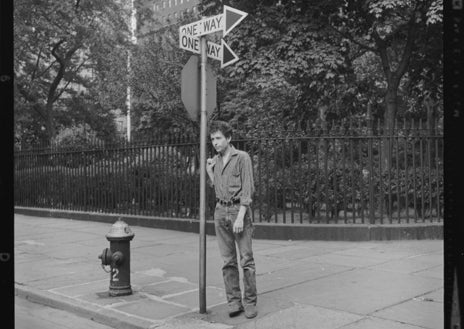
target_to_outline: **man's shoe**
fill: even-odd
[[[245,314],[246,318],[250,319],[256,317],[258,312],[257,311],[256,305],[250,304],[246,305],[245,306]]]
[[[241,313],[243,310],[243,306],[241,305],[235,304],[233,305],[229,305],[228,309],[229,317],[234,317]]]

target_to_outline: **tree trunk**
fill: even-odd
[[[384,165],[384,170],[390,170],[392,161],[392,138],[394,133],[395,125],[395,120],[397,109],[397,88],[389,84],[385,98],[384,126],[384,135],[388,137],[384,141],[383,153]]]
[[[80,43],[77,43],[63,55],[58,54],[58,50],[61,44],[65,42],[64,38],[54,45],[51,51],[52,55],[54,56],[59,64],[58,72],[53,80],[48,92],[46,105],[45,110],[47,118],[47,122],[46,123],[47,127],[48,144],[51,145],[54,137],[55,137],[54,116],[53,110],[54,104],[60,96],[64,90],[64,88],[61,93],[57,93],[58,87],[63,78],[64,78],[65,72],[70,62],[72,57],[80,47]]]
[[[54,116],[53,114],[53,103],[51,102],[47,102],[46,107],[46,113],[47,119],[46,123],[47,141],[47,145],[51,147],[53,139],[55,136]]]

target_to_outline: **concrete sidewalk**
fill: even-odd
[[[123,297],[108,297],[109,275],[104,272],[97,257],[109,244],[105,237],[110,229],[111,224],[66,219],[33,217],[15,214],[15,286],[16,296],[69,311],[115,328],[148,328],[171,329],[196,328],[200,329],[245,328],[386,329],[443,328],[443,240],[360,242],[254,240],[255,259],[257,268],[258,304],[258,318],[247,320],[243,314],[235,318],[228,318],[221,272],[221,263],[214,236],[207,236],[207,314],[198,314],[199,239],[198,234],[131,226],[135,236],[131,243],[131,282],[134,294]]]

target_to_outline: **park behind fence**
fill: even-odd
[[[429,222],[443,222],[443,136],[436,124],[410,121],[397,124],[393,131],[385,133],[379,123],[360,126],[337,127],[294,131],[265,132],[257,136],[239,136],[231,141],[234,146],[249,153],[253,161],[255,190],[252,207],[253,222],[288,223],[321,223],[340,224],[349,223],[384,224]],[[104,213],[198,219],[199,193],[199,137],[177,136],[159,136],[149,140],[109,144],[97,143],[85,146],[32,148],[15,151],[15,206],[21,206]],[[215,204],[214,189],[207,187],[207,220],[211,220]],[[209,156],[214,155],[210,146]]]

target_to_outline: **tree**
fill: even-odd
[[[442,63],[441,31],[435,27],[442,22],[442,0],[433,1],[385,0],[383,1],[346,1],[338,13],[329,15],[329,20],[335,31],[345,38],[357,48],[375,55],[378,59],[382,70],[385,83],[384,102],[384,132],[389,135],[393,134],[398,110],[398,91],[406,89],[402,86],[409,79],[402,79],[410,73],[409,85],[415,86],[424,85],[424,80],[418,77],[429,70],[437,72],[433,67],[440,68]],[[386,168],[390,168],[392,155],[390,143],[387,139],[384,144],[383,154]],[[431,46],[430,42],[432,38],[437,42]],[[440,97],[435,87],[434,96]]]
[[[95,1],[82,1],[21,0],[15,1],[14,16],[15,58],[15,112],[35,112],[34,117],[40,120],[41,130],[45,132],[48,142],[52,141],[61,123],[57,120],[61,112],[66,112],[65,101],[79,92],[93,88],[93,74],[101,72],[101,63],[114,48],[124,47],[127,36],[127,26],[123,8],[119,2],[109,0]],[[21,126],[24,115],[15,116],[17,127]]]
[[[357,48],[374,54],[379,58],[386,85],[384,100],[384,113],[385,131],[393,133],[398,104],[398,93],[403,77],[409,72],[423,71],[424,67],[420,68],[425,56],[431,61],[427,64],[430,68],[440,66],[442,59],[440,43],[430,44],[431,37],[436,41],[441,40],[441,31],[434,26],[442,23],[442,1],[382,0],[384,1],[345,1],[339,12],[328,15],[331,25],[335,31]],[[434,56],[430,56],[432,51]]]
[[[332,116],[344,117],[362,105],[365,113],[366,103],[381,94],[384,101],[384,116],[390,129],[397,113],[398,91],[407,93],[406,88],[417,84],[416,76],[434,70],[435,85],[439,85],[441,74],[441,37],[442,1],[336,1],[262,1],[253,2],[239,1],[224,1],[230,5],[241,9],[251,14],[228,37],[233,48],[239,53],[240,61],[226,72],[238,79],[256,79],[259,86],[265,88],[292,86],[296,88],[298,96],[296,111],[301,114],[312,107],[328,106]],[[204,16],[220,12],[222,4],[216,1],[203,0]],[[416,77],[410,76],[413,71]]]
[[[273,120],[266,125],[294,128],[305,128],[323,117],[321,109],[326,109],[327,120],[339,119],[358,113],[360,108],[359,90],[354,72],[353,61],[359,54],[349,51],[348,46],[341,44],[341,37],[329,27],[325,16],[327,12],[336,12],[339,5],[339,1],[258,1],[254,2],[230,1],[229,5],[248,12],[249,16],[227,37],[227,41],[238,55],[240,59],[237,63],[221,72],[221,87],[220,96],[231,101],[224,103],[224,99],[220,99],[221,112],[236,113],[241,116],[238,104],[243,104],[249,97],[256,111],[248,111],[250,127],[266,118]],[[221,9],[217,2],[203,1],[204,15],[216,14]]]

